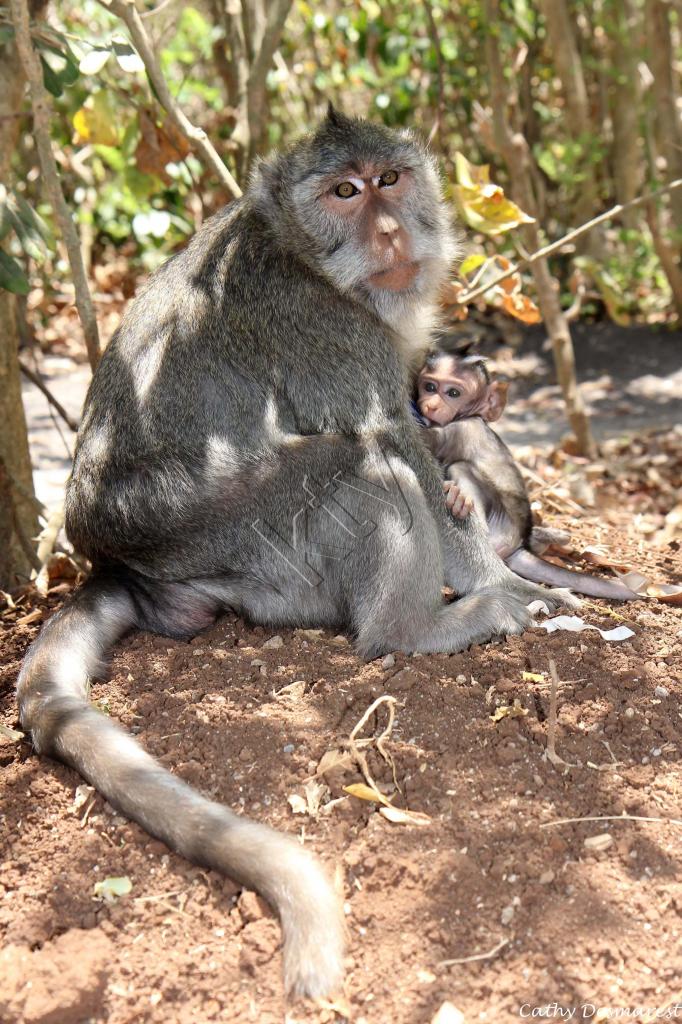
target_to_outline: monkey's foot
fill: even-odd
[[[473,510],[474,506],[473,500],[463,492],[453,480],[448,480],[443,483],[446,505],[453,516],[459,519],[466,519]]]

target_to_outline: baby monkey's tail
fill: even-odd
[[[508,566],[522,578],[554,587],[569,588],[576,592],[587,596],[612,600],[625,601],[637,599],[638,595],[622,583],[618,581],[599,578],[579,571],[560,567],[546,561],[524,548],[519,548],[505,559]]]

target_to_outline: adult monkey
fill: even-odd
[[[117,808],[189,859],[225,872],[261,892],[282,917],[286,987],[297,994],[320,995],[335,989],[342,976],[343,927],[337,899],[317,862],[291,840],[207,800],[158,765],[120,727],[87,704],[88,688],[107,649],[131,627],[190,637],[228,606],[267,626],[334,626],[352,630],[360,653],[369,657],[388,651],[455,651],[504,633],[519,632],[530,622],[526,602],[540,595],[553,606],[566,596],[515,578],[493,551],[476,517],[454,524],[443,499],[440,475],[408,408],[406,363],[415,339],[427,342],[434,298],[456,248],[434,165],[413,137],[330,112],[320,128],[286,153],[260,165],[246,195],[209,221],[185,249],[157,272],[129,310],[102,359],[89,391],[65,508],[68,536],[94,564],[90,578],[67,606],[51,619],[27,656],[18,684],[21,718],[39,750],[73,766]],[[446,607],[440,592],[445,582],[467,596]]]

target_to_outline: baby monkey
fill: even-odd
[[[558,567],[538,557],[549,544],[567,541],[567,534],[533,526],[529,499],[522,476],[508,448],[488,424],[499,419],[506,404],[508,384],[491,379],[483,360],[474,356],[464,356],[433,350],[427,357],[417,379],[417,406],[424,427],[424,439],[435,457],[444,467],[446,502],[455,517],[465,518],[474,510],[486,523],[492,545],[510,568],[525,579],[555,587],[567,587],[585,595],[616,600],[632,600],[638,595],[621,583]]]

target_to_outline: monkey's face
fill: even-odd
[[[313,135],[306,137],[273,165],[261,165],[261,174],[271,202],[283,213],[281,233],[286,232],[285,243],[342,291],[353,294],[401,333],[409,333],[413,325],[407,322],[416,309],[435,298],[457,249],[449,211],[442,200],[440,183],[434,161],[408,131],[397,131],[332,112]]]
[[[418,376],[418,393],[417,402],[420,413],[432,425],[443,426],[455,420],[476,414],[474,410],[482,389],[475,373],[461,370],[456,359],[443,358],[424,367]]]
[[[501,381],[490,381],[480,362],[470,361],[468,365],[461,357],[445,355],[437,356],[432,355],[419,373],[417,383],[417,405],[422,416],[432,425],[444,426],[453,421],[475,416],[479,416],[488,422],[493,422],[500,418],[506,404],[507,384]]]

